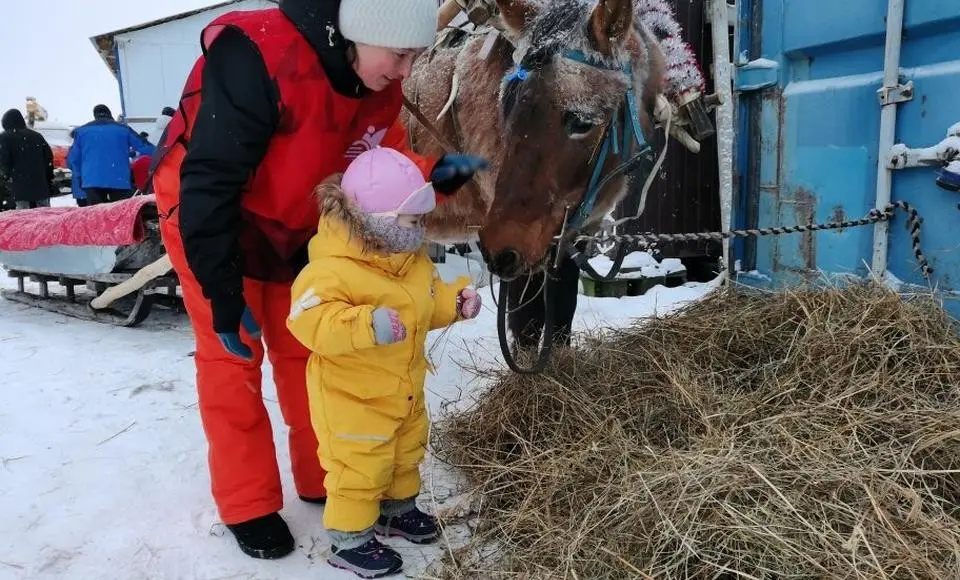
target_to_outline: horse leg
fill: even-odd
[[[508,324],[517,346],[522,349],[536,348],[540,342],[545,323],[546,312],[543,297],[544,274],[540,272],[522,276],[510,283],[508,304],[511,311],[508,315]],[[552,283],[549,298],[553,316],[553,346],[569,346],[571,341],[572,325],[577,306],[580,270],[575,261],[567,257],[561,261],[557,277]]]
[[[554,344],[562,346],[570,346],[573,320],[576,312],[579,290],[580,268],[573,259],[566,257],[561,261],[557,276],[557,280],[552,290],[551,300],[554,311]]]

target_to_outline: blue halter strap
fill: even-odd
[[[566,228],[579,229],[593,211],[600,191],[603,169],[610,154],[619,155],[625,164],[630,158],[631,144],[636,143],[639,153],[644,153],[651,149],[644,137],[640,127],[639,114],[633,83],[632,63],[628,60],[619,66],[612,67],[587,55],[583,51],[567,49],[561,52],[562,57],[597,68],[621,72],[627,76],[627,87],[623,104],[616,110],[600,147],[599,154],[594,163],[590,180],[585,195],[574,212],[569,217]],[[505,81],[525,81],[531,72],[518,63],[505,77]]]
[[[619,70],[627,76],[628,86],[623,104],[615,112],[595,163],[585,196],[568,220],[567,228],[577,229],[582,226],[594,209],[600,190],[600,184],[604,168],[609,154],[620,155],[624,163],[630,158],[631,144],[636,143],[639,152],[650,149],[640,128],[639,115],[633,83],[632,63],[628,60],[617,68],[610,67],[589,57],[579,50],[566,50],[561,54],[564,58],[606,70]],[[622,141],[618,136],[618,124],[622,131]]]

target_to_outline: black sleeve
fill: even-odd
[[[9,137],[7,133],[2,133],[0,136],[0,178],[7,179],[9,178],[12,171],[13,160],[12,157],[12,149],[9,144]]]
[[[242,295],[242,271],[238,240],[241,228],[240,200],[243,189],[263,158],[278,122],[278,93],[255,44],[238,30],[228,28],[221,33],[207,52],[203,76],[201,102],[181,169],[180,229],[189,266],[201,285],[204,295],[213,303],[214,327],[217,332],[234,332],[238,330],[244,303]]]
[[[47,141],[44,138],[42,141],[43,153],[46,169],[47,183],[52,185],[54,177],[54,160],[52,150]]]

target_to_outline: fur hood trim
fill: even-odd
[[[382,255],[390,253],[382,241],[371,235],[364,226],[365,220],[365,214],[347,197],[339,185],[343,174],[338,173],[328,178],[315,189],[321,219],[333,219],[347,226],[350,235],[359,240],[364,250],[370,252]]]

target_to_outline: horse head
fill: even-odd
[[[499,97],[502,161],[495,185],[495,195],[479,234],[491,271],[508,280],[541,265],[556,235],[565,227],[576,230],[595,222],[612,209],[627,190],[624,175],[606,180],[601,177],[620,164],[625,155],[644,147],[652,135],[651,110],[663,78],[663,56],[656,40],[635,18],[633,0],[553,0],[545,4],[535,0],[497,0],[501,18],[514,45],[514,66],[501,80]]]

